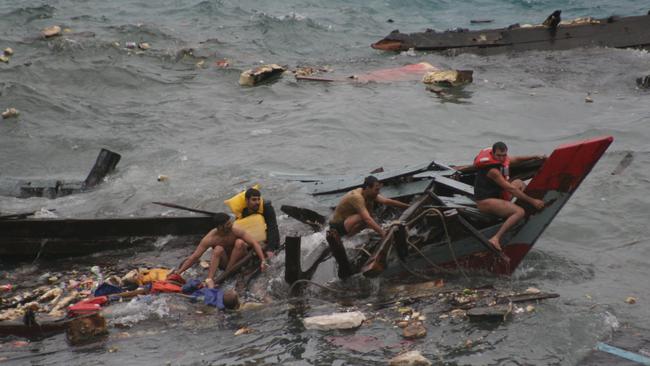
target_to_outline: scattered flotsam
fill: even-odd
[[[441,70],[439,71],[433,71],[429,72],[423,77],[422,82],[426,84],[431,84],[447,86],[457,86],[467,84],[473,81],[473,70]]]
[[[242,86],[254,86],[260,83],[274,79],[281,76],[286,70],[286,68],[276,64],[267,64],[251,69],[245,71],[240,74],[239,84]]]
[[[9,118],[16,117],[19,115],[19,111],[15,108],[7,108],[2,114],[3,119],[7,119]]]
[[[60,35],[62,31],[61,27],[57,25],[53,25],[55,26],[50,26],[45,28],[41,30],[41,34],[44,38],[48,38]]]

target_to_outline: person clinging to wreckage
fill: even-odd
[[[270,201],[266,200],[262,200],[261,193],[258,189],[250,188],[245,191],[245,201],[246,205],[237,219],[243,219],[252,215],[259,214],[262,216],[266,225],[266,243],[265,250],[268,257],[272,257],[279,246],[279,240],[280,238],[275,211]]]
[[[340,236],[352,236],[356,234],[367,227],[372,229],[384,238],[386,234],[382,228],[373,218],[371,214],[376,203],[382,204],[405,209],[410,206],[405,203],[384,197],[380,193],[383,184],[374,176],[369,176],[364,179],[362,187],[353,190],[345,194],[337,206],[332,217],[329,224],[331,229],[335,230]]]
[[[208,274],[205,282],[209,289],[215,286],[213,277],[216,273],[218,268],[228,271],[240,260],[246,255],[248,247],[252,246],[260,261],[260,270],[265,271],[268,266],[260,243],[245,231],[233,226],[233,220],[226,214],[218,214],[214,216],[215,228],[209,231],[202,239],[195,250],[181,265],[174,273],[181,274],[199,260],[203,254],[208,248],[213,248],[212,252]]]
[[[519,162],[536,159],[545,159],[545,156],[525,156],[509,157],[507,145],[502,142],[496,142],[492,147],[481,150],[474,160],[474,165],[477,169],[474,187],[474,197],[480,212],[495,215],[505,219],[502,225],[494,236],[489,239],[496,249],[501,250],[501,236],[518,222],[524,218],[525,210],[511,201],[513,196],[532,205],[535,209],[540,210],[545,206],[544,201],[530,197],[524,191],[526,184],[519,179],[509,180],[509,165]]]

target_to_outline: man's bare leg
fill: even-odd
[[[347,233],[347,236],[351,236],[356,234],[362,230],[367,226],[360,214],[354,214],[346,219],[344,222],[344,226]]]
[[[216,273],[217,269],[221,263],[221,260],[227,261],[227,256],[222,246],[218,245],[213,248],[208,274],[206,281],[208,288],[214,288],[215,285],[213,281]]]
[[[230,270],[236,263],[246,255],[248,246],[246,242],[241,239],[236,239],[234,245],[233,249],[231,253],[230,258],[226,267],[226,271]]]
[[[506,232],[524,217],[525,213],[524,209],[511,202],[500,199],[492,198],[477,202],[478,211],[495,215],[506,219],[495,235],[488,240],[498,249],[502,250],[500,241],[503,234]]]

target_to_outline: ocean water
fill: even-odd
[[[100,148],[106,147],[123,155],[117,171],[95,191],[56,199],[0,197],[0,213],[55,208],[61,217],[103,217],[156,215],[167,211],[149,202],[165,201],[212,210],[225,210],[221,201],[256,181],[278,208],[281,204],[309,205],[314,203],[301,188],[280,178],[282,174],[332,175],[395,168],[432,160],[458,164],[469,163],[478,150],[498,140],[506,141],[512,154],[548,154],[560,143],[609,134],[616,140],[511,279],[473,277],[473,281],[488,281],[503,289],[535,287],[561,294],[561,298],[538,303],[536,312],[490,328],[470,323],[439,320],[431,304],[417,305],[427,317],[428,336],[406,344],[390,322],[375,321],[354,332],[322,332],[303,329],[300,317],[347,309],[326,293],[314,290],[310,299],[300,305],[286,300],[281,256],[273,260],[271,271],[255,281],[260,292],[269,292],[276,304],[241,314],[200,314],[170,298],[140,307],[148,316],[129,318],[129,329],[111,328],[111,337],[97,346],[70,348],[61,335],[16,348],[2,339],[0,357],[10,364],[278,364],[321,364],[352,365],[383,363],[403,349],[418,349],[431,361],[453,365],[481,365],[576,364],[594,345],[618,327],[649,329],[648,241],[650,93],[636,88],[635,78],[650,74],[650,55],[647,51],[599,48],[480,56],[463,54],[452,57],[436,53],[392,54],[371,49],[369,45],[396,29],[406,33],[425,29],[480,28],[469,24],[470,19],[495,19],[489,27],[542,22],[554,9],[561,9],[564,18],[646,14],[650,7],[646,1],[454,1],[372,1],[360,2],[296,0],[280,2],[250,1],[0,1],[0,48],[11,47],[15,52],[8,64],[0,63],[0,109],[16,107],[21,116],[0,121],[0,180],[21,178],[84,179]],[[238,86],[239,72],[263,63],[327,67],[340,77],[424,61],[443,68],[474,69],[474,82],[452,97],[441,98],[417,82],[321,84],[298,82],[289,74],[274,83],[251,88]],[[60,267],[86,268],[96,262],[115,260],[174,265],[192,248],[167,248],[162,244],[155,250],[133,254],[113,253],[59,262],[43,261],[0,268],[33,277]],[[366,304],[377,300],[384,282],[358,283],[359,297],[352,306],[370,312]],[[39,39],[40,29],[55,24],[72,31],[54,39]],[[610,174],[629,151],[635,159],[621,175]],[[126,50],[126,42],[148,42],[152,47],[145,51]],[[290,218],[280,216],[281,231],[300,229]],[[446,278],[448,287],[468,287],[465,278]],[[257,330],[234,338],[233,333],[244,325]],[[229,60],[230,68],[215,67],[215,61]],[[633,306],[623,302],[629,295],[639,299]],[[170,177],[165,183],[156,181],[160,173]],[[362,339],[359,347],[341,346]],[[389,309],[376,316],[390,317]]]

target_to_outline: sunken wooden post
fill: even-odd
[[[330,250],[338,265],[338,278],[345,279],[351,276],[354,272],[347,256],[347,254],[337,231],[333,229],[329,229],[326,235],[326,239],[329,246]]]
[[[121,155],[106,149],[102,148],[100,152],[94,165],[89,174],[83,183],[83,189],[91,188],[95,186],[103,180],[105,176],[113,171],[120,160],[121,159]]]
[[[285,280],[290,286],[302,277],[301,262],[301,237],[287,236],[285,240]]]

